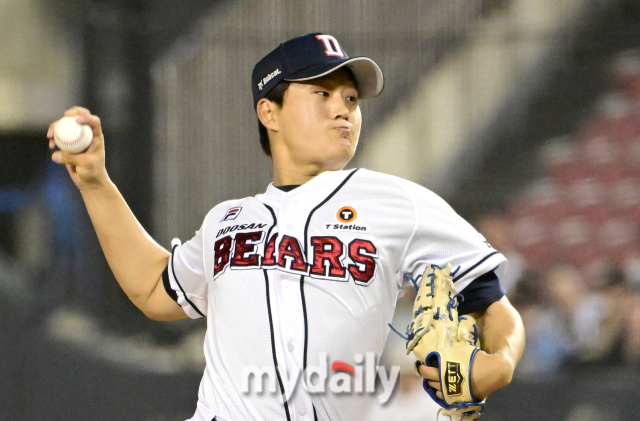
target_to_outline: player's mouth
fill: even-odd
[[[334,128],[336,130],[341,133],[348,133],[348,134],[352,133],[352,126],[350,125],[342,125]]]

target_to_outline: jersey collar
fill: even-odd
[[[256,198],[266,203],[271,202],[278,202],[288,195],[297,195],[309,190],[310,189],[315,189],[319,191],[327,190],[331,191],[336,187],[350,174],[357,169],[349,169],[351,170],[330,171],[326,171],[320,174],[309,181],[288,192],[283,191],[271,183],[267,186],[265,193],[257,195]]]

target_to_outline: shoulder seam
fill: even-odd
[[[488,259],[493,256],[501,253],[495,249],[494,251],[486,255],[474,264],[471,266],[465,271],[459,274],[452,279],[454,283],[458,281],[468,274],[471,271]],[[494,271],[497,267],[493,269]]]

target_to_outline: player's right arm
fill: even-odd
[[[100,119],[84,108],[74,107],[65,112],[65,116],[77,116],[77,122],[81,124],[89,124],[93,131],[93,141],[85,152],[78,154],[71,154],[61,151],[55,151],[51,157],[54,162],[65,165],[73,181],[80,191],[108,263],[118,282],[131,301],[147,316],[156,320],[174,320],[183,319],[187,316],[180,306],[169,296],[163,285],[162,274],[168,263],[170,253],[155,242],[139,223],[115,185],[108,176],[105,165],[104,137],[102,133]],[[47,134],[50,149],[54,149],[53,132],[54,123],[52,123]]]

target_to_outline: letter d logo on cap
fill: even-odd
[[[336,56],[341,58],[345,57],[337,40],[333,36],[324,34],[322,35],[316,35],[316,38],[320,40],[324,43],[326,49],[324,53],[328,56]]]

